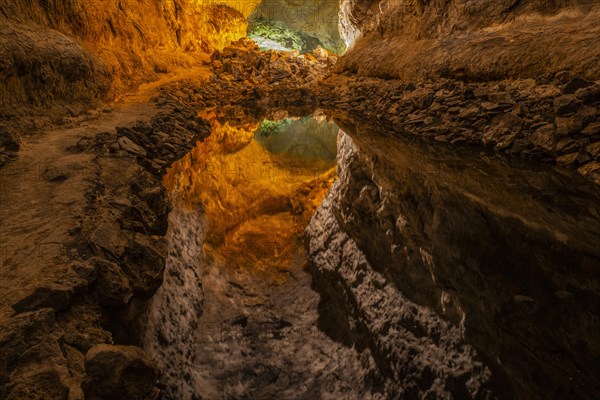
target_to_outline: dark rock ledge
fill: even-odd
[[[29,293],[11,303],[12,310],[1,309],[0,320],[0,399],[151,399],[158,397],[157,381],[159,372],[153,362],[140,348],[142,316],[150,299],[162,283],[167,247],[166,238],[170,201],[161,183],[161,175],[170,164],[184,155],[200,140],[207,136],[210,129],[196,114],[194,110],[173,104],[164,108],[149,121],[141,121],[130,127],[117,127],[117,133],[100,133],[81,136],[69,150],[74,155],[87,155],[94,161],[93,173],[85,184],[85,197],[72,200],[85,211],[79,217],[78,227],[69,232],[71,242],[66,245],[69,254],[64,265],[51,265],[52,277],[40,276],[34,287],[21,289]],[[71,177],[48,169],[43,176],[49,182],[63,183]]]
[[[530,159],[576,170],[582,175],[595,182],[600,184],[600,83],[585,80],[567,71],[551,76],[540,76],[537,80],[523,79],[482,82],[467,82],[449,79],[411,83],[390,79],[357,77],[352,75],[332,75],[317,87],[320,105],[335,114],[341,110],[352,113],[356,118],[376,120],[400,135],[412,135],[446,144],[479,146],[485,149],[510,156]]]

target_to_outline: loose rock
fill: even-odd
[[[148,400],[157,399],[159,392],[156,386],[158,376],[158,372],[154,364],[141,349],[131,346],[118,346],[101,344],[91,348],[86,355],[85,360],[86,377],[83,386],[86,399],[93,400],[117,399]]]

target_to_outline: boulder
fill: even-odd
[[[162,282],[166,255],[166,243],[162,240],[149,238],[141,234],[136,234],[127,249],[125,262],[120,265],[127,276],[135,295],[144,298],[146,298],[154,294]]]
[[[496,117],[489,126],[489,128],[484,132],[482,141],[485,146],[493,146],[498,149],[504,149],[510,147],[521,131],[523,122],[521,118],[514,114],[508,113]]]
[[[569,153],[571,154],[566,154],[561,156],[557,158],[557,164],[568,167],[573,165],[577,163],[577,161],[578,153]]]
[[[98,269],[98,277],[96,283],[96,292],[99,305],[107,307],[121,307],[128,304],[133,295],[133,291],[130,286],[126,275],[117,264],[99,258],[95,258],[94,263]]]
[[[594,103],[600,101],[600,84],[596,84],[591,86],[577,90],[575,94],[577,98],[587,103]]]
[[[556,151],[560,153],[568,153],[572,151],[576,151],[577,147],[577,141],[574,140],[568,137],[564,137],[559,140],[558,141],[556,147]]]
[[[120,145],[121,149],[125,150],[127,152],[137,156],[145,157],[147,154],[146,150],[136,144],[131,140],[128,138],[123,136],[118,139],[118,144]]]
[[[56,312],[65,310],[69,307],[72,299],[75,294],[80,291],[95,279],[95,272],[90,266],[83,264],[75,264],[70,266],[57,266],[57,272],[64,271],[59,281],[54,281],[40,282],[39,286],[32,288],[30,294],[13,304],[12,307],[17,313],[45,308],[51,308]]]
[[[159,392],[156,386],[158,377],[158,371],[152,360],[138,347],[101,344],[91,348],[85,356],[85,368],[86,376],[82,386],[87,400],[123,399],[133,400],[152,400],[158,397]]]
[[[586,147],[586,151],[593,157],[597,159],[600,157],[600,142],[596,142],[591,144]]]
[[[326,60],[329,55],[329,53],[325,49],[320,46],[318,46],[313,50],[313,54],[317,60]]]
[[[554,151],[555,141],[555,130],[552,125],[548,124],[541,127],[536,130],[531,137],[532,142],[538,147],[548,152]]]
[[[582,126],[581,121],[574,118],[556,117],[555,121],[556,129],[556,133],[557,137],[570,136],[575,134],[582,130]]]
[[[43,308],[51,308],[55,311],[61,311],[68,308],[73,292],[73,288],[64,285],[52,283],[48,283],[43,286],[34,289],[29,295],[12,305],[12,308],[18,313],[35,310]]]
[[[596,135],[600,134],[600,122],[593,122],[586,126],[581,132],[583,135],[590,136]]]
[[[555,113],[559,115],[563,115],[576,112],[581,104],[575,95],[569,94],[561,96],[554,98],[554,109]]]
[[[127,240],[122,233],[118,223],[110,222],[100,222],[94,231],[90,235],[90,241],[98,250],[102,250],[111,254],[117,257],[121,257],[127,245]]]
[[[67,399],[68,394],[67,371],[67,365],[59,344],[62,334],[61,328],[56,323],[54,310],[47,308],[35,311],[21,313],[11,318],[4,318],[0,316],[0,368],[0,398],[10,400],[33,399]]]
[[[578,170],[578,172],[589,179],[590,179],[597,183],[600,183],[600,162],[593,161],[580,167]]]
[[[599,114],[597,107],[586,105],[579,109],[574,117],[584,126],[592,122],[594,122]]]
[[[563,89],[563,93],[568,94],[574,94],[578,90],[592,85],[592,82],[590,82],[584,79],[576,77],[572,79],[567,83]]]
[[[113,341],[111,333],[104,329],[105,320],[100,306],[92,307],[88,305],[72,305],[69,309],[57,315],[57,320],[63,330],[63,334],[62,339],[64,343],[76,348],[84,354],[92,347],[97,344],[104,343],[112,343]]]

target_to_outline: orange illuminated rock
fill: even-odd
[[[202,142],[186,157],[173,165],[166,175],[164,182],[175,198],[190,207],[202,207],[210,229],[206,242],[235,263],[268,272],[268,266],[279,265],[282,269],[298,248],[297,240],[333,180],[335,162],[308,162],[292,156],[274,154],[262,143],[255,139],[255,132],[259,126],[257,122],[240,123],[233,126],[228,122],[221,122],[215,114],[210,119],[213,134]],[[275,247],[280,249],[279,254],[270,254]],[[287,243],[283,248],[274,244]]]

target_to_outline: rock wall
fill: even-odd
[[[340,2],[340,27],[345,39],[354,46],[336,63],[335,72],[319,87],[321,103],[327,108],[340,109],[383,122],[387,128],[401,135],[414,135],[454,145],[469,144],[509,155],[535,159],[577,170],[592,181],[600,182],[600,116],[598,91],[600,87],[600,3],[596,1],[548,1],[544,0],[468,1],[464,0],[418,1],[393,0],[369,1],[354,0]]]
[[[417,84],[385,79],[334,75],[322,81],[318,88],[320,105],[332,113],[350,112],[357,117],[381,122],[387,130],[401,136],[416,136],[430,140],[438,146],[479,146],[487,153],[496,152],[513,158],[520,157],[543,162],[547,165],[556,164],[560,167],[575,170],[592,181],[600,184],[600,83],[593,83],[577,77],[568,72],[563,72],[550,79],[541,77],[537,80],[507,80],[479,83],[445,79]]]
[[[240,2],[200,2],[193,0],[144,0],[140,1],[120,0],[98,1],[75,0],[67,1],[27,1],[1,0],[0,5],[0,74],[1,81],[0,116],[7,118],[22,116],[30,106],[43,106],[45,111],[55,103],[84,103],[88,108],[107,96],[112,97],[144,81],[151,80],[158,73],[166,73],[176,68],[197,62],[215,49],[221,49],[229,42],[245,36],[248,16],[259,1],[244,2],[242,9]]]
[[[134,125],[117,128],[117,133],[74,130],[65,144],[55,137],[41,144],[49,158],[39,157],[32,166],[23,159],[7,166],[2,175],[2,185],[16,190],[2,192],[2,223],[1,281],[11,283],[1,286],[0,317],[0,399],[59,399],[154,398],[157,394],[156,382],[160,373],[153,360],[133,345],[141,345],[143,319],[149,301],[162,284],[169,243],[167,236],[168,221],[171,205],[159,178],[167,166],[191,150],[195,142],[208,134],[209,130],[196,116],[194,111],[180,104],[176,108],[167,108]],[[35,196],[37,201],[27,201],[28,196]],[[168,275],[165,280],[170,283],[174,276]]]
[[[338,179],[307,228],[311,267],[315,283],[334,312],[323,315],[325,329],[346,326],[346,332],[336,336],[358,347],[369,347],[383,379],[373,386],[387,398],[410,398],[593,399],[600,389],[597,381],[600,346],[598,342],[598,273],[600,265],[598,214],[599,188],[574,174],[549,172],[533,164],[508,162],[499,158],[481,159],[477,153],[442,147],[431,148],[416,141],[390,138],[377,133],[378,127],[360,126],[347,118],[337,121],[350,136],[340,135]]]
[[[340,71],[357,71],[362,75],[400,78],[406,81],[433,79],[441,76],[479,81],[508,78],[534,78],[547,73],[554,74],[564,70],[569,70],[588,79],[600,79],[600,47],[596,39],[600,31],[598,1],[582,0],[557,1],[541,0],[513,0],[491,1],[444,0],[440,1],[418,0],[400,0],[364,1],[341,1],[340,24],[346,42],[353,42],[353,46],[340,65]]]
[[[155,360],[162,374],[161,380],[162,394],[166,398],[188,400],[193,398],[198,384],[193,367],[197,352],[196,333],[204,299],[200,273],[201,248],[205,235],[205,223],[200,211],[188,210],[184,207],[177,206],[169,217],[169,231],[167,235],[169,246],[163,283],[149,303],[143,342],[144,349]]]

